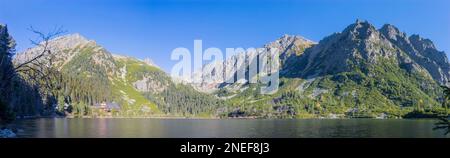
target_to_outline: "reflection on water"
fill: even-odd
[[[168,119],[81,119],[49,118],[51,119],[22,120],[18,121],[19,126],[23,129],[18,133],[19,137],[63,137],[78,138],[91,137],[112,138],[123,137],[136,137],[141,138],[145,137],[156,138],[208,138],[213,137],[264,138],[278,138],[327,137],[395,137],[411,137],[415,138],[432,137],[445,137],[442,131],[433,131],[435,120],[390,120],[356,119],[331,120],[321,119],[287,120],[276,120],[228,119],[222,120]]]

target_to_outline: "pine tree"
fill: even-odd
[[[65,99],[63,95],[59,95],[58,98],[57,104],[58,102],[57,106],[58,104],[58,112],[64,113],[65,109],[64,110],[65,103]]]

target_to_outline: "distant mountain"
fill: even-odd
[[[187,80],[186,82],[192,83],[195,88],[201,92],[212,93],[229,84],[221,83],[214,83],[209,82],[209,78],[214,80],[220,78],[226,81],[231,79],[234,75],[232,71],[232,67],[245,68],[244,65],[258,64],[256,60],[249,61],[248,59],[256,59],[256,56],[267,53],[272,49],[277,49],[280,54],[281,65],[290,61],[286,61],[292,56],[298,56],[302,54],[304,50],[312,46],[317,43],[300,36],[296,36],[284,35],[282,37],[273,42],[267,44],[263,47],[262,51],[256,52],[245,52],[234,55],[224,61],[220,61],[215,63],[211,63],[204,65],[201,73],[198,71],[194,72],[192,78],[193,81]],[[246,76],[247,81],[250,76]],[[227,76],[226,74],[233,74]],[[240,63],[239,61],[245,61]],[[235,65],[240,64],[242,65]]]
[[[318,44],[295,36],[285,36],[265,46],[265,48],[275,47],[281,50],[280,56],[282,64],[280,71],[281,75],[280,89],[275,95],[258,95],[260,84],[237,83],[227,84],[219,83],[215,85],[193,84],[200,90],[213,88],[215,91],[208,91],[225,100],[227,104],[238,109],[241,115],[261,117],[394,117],[410,117],[419,111],[423,113],[435,113],[443,110],[441,106],[441,86],[448,82],[450,72],[448,59],[444,52],[437,50],[432,42],[417,35],[408,36],[392,25],[387,24],[378,30],[370,23],[359,20],[355,23],[350,25],[341,32],[333,34],[321,40]],[[230,63],[235,63],[236,58],[243,57],[247,54],[240,54],[219,64],[226,66]],[[209,71],[202,74],[211,74]]]
[[[359,21],[349,26],[341,33],[337,33],[322,40],[319,45],[313,48],[296,63],[305,64],[292,67],[292,69],[301,70],[295,72],[301,76],[331,74],[352,70],[352,64],[358,64],[363,62],[369,65],[376,65],[386,59],[395,61],[398,65],[403,67],[407,71],[423,72],[427,71],[427,75],[431,75],[434,80],[442,84],[448,82],[450,69],[449,68],[450,65],[444,52],[438,51],[430,40],[424,39],[417,35],[407,37],[405,33],[399,31],[395,26],[387,24],[383,26],[380,30],[376,30],[370,23],[363,21]]]
[[[433,107],[440,107],[439,103],[441,90],[439,86],[448,82],[449,72],[449,63],[445,53],[436,50],[432,42],[415,35],[408,37],[392,25],[385,25],[379,30],[366,21],[359,21],[350,25],[343,31],[327,37],[317,45],[308,50],[301,56],[295,58],[293,64],[288,65],[283,75],[288,78],[302,78],[308,80],[301,87],[303,95],[309,90],[314,99],[323,96],[327,96],[331,106],[333,102],[341,102],[342,106],[348,106],[347,112],[354,110],[363,111],[368,114],[387,113],[396,116],[401,116],[415,108],[433,110]],[[353,99],[347,94],[354,94]]]
[[[429,74],[433,77],[433,79],[441,84],[445,84],[449,82],[450,70],[450,64],[446,55],[443,51],[438,51],[437,49],[431,40],[423,38],[416,34],[408,37],[407,38],[405,33],[399,31],[396,27],[392,25],[386,24],[379,30],[388,40],[406,53],[407,53],[411,60],[422,67],[427,70]]]
[[[203,113],[212,113],[216,106],[220,105],[219,100],[211,96],[197,92],[193,88],[186,85],[173,83],[170,77],[156,66],[150,59],[141,60],[129,57],[111,54],[110,52],[92,40],[88,40],[84,37],[78,34],[72,34],[53,39],[49,43],[49,47],[54,57],[52,66],[56,68],[61,72],[65,86],[59,90],[62,97],[65,103],[73,107],[76,111],[77,106],[81,106],[83,112],[92,106],[104,102],[109,102],[118,103],[120,107],[116,115],[121,116],[150,116],[167,114],[188,116]],[[42,47],[35,47],[17,55],[14,59],[14,63],[19,64],[35,56]],[[176,99],[172,98],[180,97]]]

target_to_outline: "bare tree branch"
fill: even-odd
[[[14,77],[16,73],[20,72],[21,73],[27,73],[27,71],[35,71],[35,69],[29,69],[31,68],[26,65],[32,65],[38,67],[42,67],[47,66],[45,65],[49,63],[42,63],[44,61],[40,61],[44,58],[49,56],[51,57],[55,57],[51,55],[52,53],[49,47],[50,40],[64,33],[65,32],[67,32],[62,29],[62,27],[55,27],[55,29],[46,34],[42,33],[43,32],[38,31],[31,26],[28,30],[32,32],[38,36],[38,40],[31,40],[30,38],[30,42],[37,47],[42,49],[39,53],[30,59],[15,66],[13,70],[10,70],[13,72],[7,73],[11,75],[8,78],[10,79]],[[50,63],[51,64],[53,59],[49,59]],[[26,67],[25,69],[23,68]]]
[[[17,70],[26,65],[40,59],[46,55],[52,54],[51,53],[51,51],[49,47],[49,40],[53,38],[60,35],[66,31],[62,31],[62,27],[60,27],[51,32],[47,34],[45,34],[41,32],[36,30],[31,26],[28,30],[38,35],[40,39],[39,41],[34,40],[30,40],[32,44],[38,47],[42,47],[43,48],[41,52],[37,55],[31,59],[18,65],[13,69]]]

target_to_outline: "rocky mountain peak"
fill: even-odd
[[[263,46],[267,49],[267,50],[276,48],[279,52],[280,54],[280,58],[283,64],[291,55],[301,55],[304,51],[306,49],[318,43],[316,43],[301,36],[295,35],[288,35],[286,34],[274,41]]]
[[[393,25],[389,24],[386,24],[382,26],[382,27],[379,31],[387,38],[395,41],[399,40],[399,38],[408,40],[407,39],[405,33],[400,31],[398,28]]]
[[[402,32],[394,26],[389,24],[384,25],[379,31],[373,25],[366,21],[359,20],[345,28],[341,33],[334,34],[326,38],[310,49],[307,50],[304,55],[300,56],[290,67],[290,75],[307,77],[309,76],[335,74],[346,71],[354,71],[354,65],[358,65],[361,63],[366,63],[366,66],[370,65],[374,66],[379,65],[378,61],[386,59],[398,61],[404,63],[410,63],[415,60],[412,56],[414,50],[409,41],[405,33]],[[400,53],[405,51],[407,54]]]
[[[450,65],[445,53],[437,50],[431,40],[423,38],[417,35],[413,35],[409,37],[403,32],[393,25],[387,24],[378,30],[372,25],[366,21],[359,20],[355,23],[350,25],[343,31],[332,35],[326,38],[310,49],[309,49],[292,64],[288,66],[291,76],[301,76],[305,77],[309,76],[334,74],[346,71],[353,71],[354,65],[358,65],[362,62],[372,67],[381,65],[378,61],[382,60],[387,61],[395,61],[393,64],[402,68],[409,72],[425,72],[431,76],[434,80],[442,84],[447,82],[450,77]],[[364,69],[368,68],[359,67]]]
[[[293,45],[299,46],[300,45],[311,45],[316,43],[312,41],[305,38],[301,36],[295,35],[290,35],[286,34],[284,35],[275,41],[265,45],[266,49],[268,47],[276,47],[281,49],[284,50]]]
[[[59,46],[63,46],[65,48],[71,48],[75,47],[79,45],[90,43],[94,43],[95,45],[95,41],[89,40],[83,36],[78,33],[73,33],[75,34],[70,34],[58,37],[51,40],[50,41],[51,44],[55,46],[55,45]]]
[[[409,39],[412,45],[419,51],[425,51],[427,49],[436,49],[435,45],[434,44],[431,40],[423,38],[420,36],[416,34],[414,34],[410,36]]]
[[[96,44],[96,42],[92,40],[89,40],[83,36],[77,33],[57,37],[48,41],[47,49],[52,52],[52,66],[60,70],[64,69],[68,71],[83,73],[86,72],[92,73],[91,69],[95,66],[96,71],[101,71],[105,72],[110,75],[113,75],[114,73],[115,64],[111,53],[101,46]],[[42,42],[41,45],[36,47],[30,48],[25,51],[21,53],[16,54],[14,61],[15,64],[19,64],[27,61],[42,53],[42,51],[44,48]],[[40,60],[47,60],[47,58],[44,58]]]
[[[88,45],[90,46],[97,47],[95,41],[89,40],[81,35],[77,33],[73,34],[70,34],[57,37],[48,41],[48,49],[52,50],[53,53],[57,52],[56,56],[62,60],[66,60],[70,59],[73,55],[78,53],[80,51],[65,51],[68,50],[72,50],[76,48],[76,47],[80,47],[80,48]],[[28,60],[41,53],[41,52],[43,48],[42,46],[35,46],[37,47],[30,48],[26,50],[23,52],[16,54],[14,61],[16,63],[21,63]],[[40,44],[43,45],[43,43]]]
[[[428,72],[432,77],[436,81],[442,84],[447,82],[450,77],[450,65],[448,61],[447,57],[445,53],[437,50],[435,46],[431,40],[423,38],[418,35],[413,35],[408,37],[406,33],[400,31],[394,26],[389,24],[385,24],[380,30],[384,37],[386,37],[390,42],[393,45],[397,48],[402,50],[407,55],[400,55],[403,63],[412,63],[417,71],[419,66],[420,67]]]
[[[362,39],[369,37],[372,33],[377,32],[377,31],[374,26],[367,21],[357,20],[356,22],[348,26],[341,34],[348,35],[353,38],[357,38]]]

